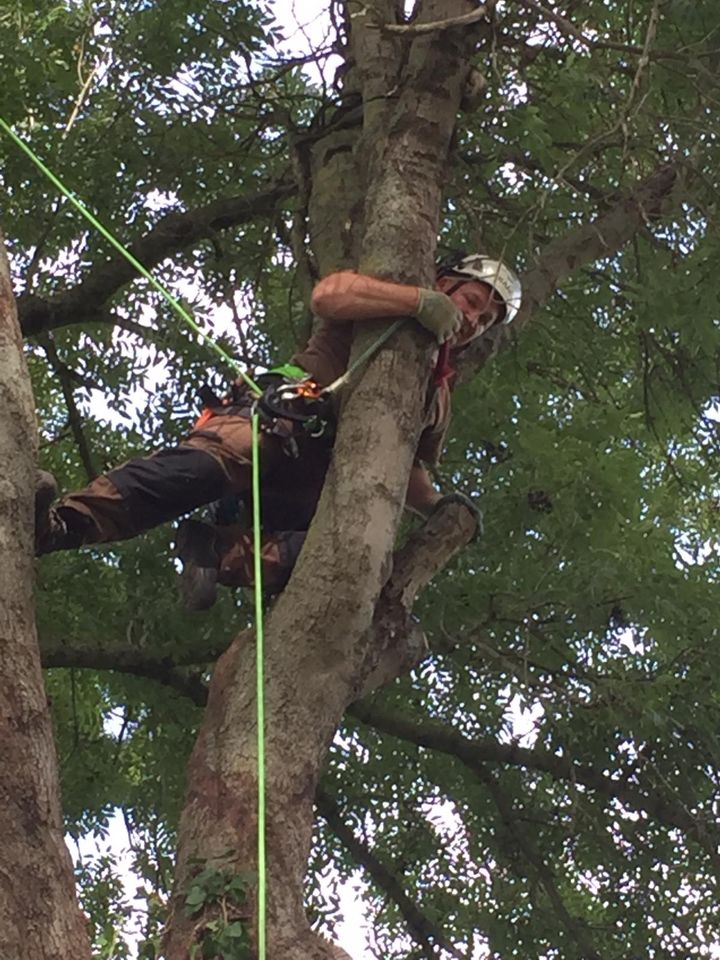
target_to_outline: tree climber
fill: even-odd
[[[342,374],[347,367],[354,322],[385,317],[414,317],[441,343],[429,384],[425,419],[407,489],[406,507],[427,518],[444,498],[432,485],[424,463],[437,463],[450,418],[451,357],[496,323],[510,323],[519,309],[521,292],[517,277],[504,263],[476,254],[441,265],[434,289],[394,283],[344,270],[328,275],[313,289],[312,310],[322,321],[304,349],[290,360],[323,388]],[[174,447],[133,459],[52,504],[58,490],[51,475],[41,472],[36,495],[36,554],[126,539],[213,501],[248,503],[251,485],[251,414],[254,398],[249,389],[238,388],[229,402],[207,408],[186,440]],[[288,580],[318,502],[333,445],[326,435],[317,437],[281,418],[263,422],[260,437],[260,461],[262,492],[262,564],[266,592],[279,592]],[[177,551],[182,561],[185,601],[191,609],[205,609],[215,601],[217,582],[230,586],[249,586],[253,581],[252,532],[246,523],[218,523],[211,525],[188,519],[178,527]]]

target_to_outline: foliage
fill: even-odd
[[[678,165],[682,199],[664,220],[649,219],[627,248],[574,271],[511,346],[456,392],[454,425],[437,479],[442,487],[484,497],[485,535],[425,595],[419,614],[433,651],[416,672],[375,697],[372,706],[421,725],[430,719],[481,745],[515,744],[531,751],[522,762],[489,762],[474,772],[459,760],[349,717],[332,749],[324,785],[366,854],[351,854],[319,818],[307,898],[320,923],[334,919],[317,882],[332,862],[344,879],[364,867],[377,957],[418,957],[405,913],[372,874],[372,860],[383,863],[449,943],[495,958],[700,957],[717,941],[718,672],[718,412],[719,310],[717,0],[668,3],[592,0],[552,8],[583,31],[584,41],[529,3],[500,3],[477,58],[489,84],[486,98],[460,123],[447,193],[443,247],[487,247],[530,269],[553,242],[616,205],[662,162]],[[300,140],[342,107],[342,85],[311,81],[283,55],[264,3],[145,0],[141,3],[14,1],[0,12],[4,116],[126,242],[141,237],[168,216],[255,190],[297,172]],[[186,616],[177,605],[168,528],[130,543],[43,559],[38,572],[38,627],[43,647],[108,651],[108,660],[49,672],[68,829],[73,836],[104,829],[112,809],[121,807],[132,827],[135,868],[150,902],[147,957],[168,890],[174,835],[199,710],[179,690],[122,670],[121,652],[143,651],[178,665],[182,677],[204,672],[248,614],[245,598],[226,595],[210,614]],[[42,463],[69,489],[88,477],[62,386],[65,375],[94,469],[102,470],[141,450],[175,442],[193,423],[196,387],[227,374],[140,279],[89,307],[84,320],[28,339],[27,350],[38,406]],[[303,200],[299,189],[264,213],[164,258],[156,274],[190,303],[199,322],[251,366],[287,357],[306,330],[303,254],[294,237]],[[7,141],[1,141],[3,218],[19,292],[57,298],[109,261],[109,251]],[[105,862],[78,870],[100,957],[127,955],[110,931],[123,909],[116,879]],[[210,929],[205,955],[236,957],[226,940],[244,942],[233,922]],[[644,799],[634,804],[582,782],[587,771]],[[220,895],[208,878],[190,890],[195,911]],[[566,760],[572,774],[555,774],[541,756]]]
[[[198,934],[199,941],[193,948],[193,956],[207,960],[247,960],[250,956],[250,940],[248,924],[248,894],[251,886],[256,884],[255,876],[234,875],[222,870],[207,868],[198,873],[191,881],[185,901],[185,909],[188,915],[194,917],[202,913]],[[207,920],[205,913],[211,910],[219,915]]]
[[[129,947],[123,937],[123,931],[130,908],[127,903],[122,878],[118,876],[114,858],[107,855],[79,858],[76,868],[76,877],[83,891],[83,900],[91,928],[91,937],[94,949],[94,955],[100,960],[125,960],[130,956]]]

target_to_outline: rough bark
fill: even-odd
[[[48,704],[43,687],[33,613],[32,508],[35,468],[33,400],[24,359],[3,238],[0,233],[0,462],[4,465],[0,485],[0,771],[0,834],[4,846],[0,873],[0,956],[9,960],[89,960],[90,949],[84,921],[75,899],[72,865],[63,837],[60,807],[57,764]]]
[[[431,341],[409,324],[390,349],[384,350],[369,365],[344,406],[332,464],[317,513],[292,580],[274,608],[267,624],[266,662],[269,895],[268,949],[270,958],[323,960],[342,954],[310,931],[303,909],[303,882],[311,843],[314,799],[327,748],[348,705],[358,696],[381,654],[371,649],[372,627],[382,590],[391,573],[393,545],[422,417]],[[361,241],[360,270],[403,280],[431,280],[445,163],[467,71],[468,32],[421,36],[410,41],[388,36],[377,25],[394,18],[395,4],[375,0],[352,20],[353,49],[364,106],[363,137],[355,149],[367,176],[362,226],[351,220],[345,233]],[[187,800],[181,823],[174,906],[165,944],[167,960],[183,960],[202,930],[183,911],[184,892],[199,863],[236,873],[255,863],[256,769],[253,645],[235,643],[216,665],[204,722],[190,764]],[[423,18],[432,21],[463,15],[473,8],[469,2],[449,0],[423,5]],[[315,223],[316,254],[322,273],[337,266],[337,249],[318,244],[324,225]],[[374,331],[363,329],[356,337],[355,351],[366,346]],[[237,910],[247,921],[253,912],[250,904]]]

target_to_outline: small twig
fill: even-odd
[[[113,766],[118,767],[120,760],[120,756],[127,732],[133,720],[133,712],[131,707],[128,704],[125,709],[121,728],[117,737],[117,745],[115,751],[114,762]]]
[[[521,0],[521,5],[534,10],[542,16],[553,22],[562,29],[562,32],[574,38],[589,49],[593,49],[595,45],[594,41],[586,38],[578,28],[570,21],[550,8],[548,8],[535,0]]]
[[[681,52],[689,47],[676,50],[660,49],[648,53],[645,43],[643,46],[607,40],[589,38],[582,33],[572,22],[536,0],[520,0],[520,5],[534,10],[542,16],[555,23],[566,36],[570,36],[591,51],[600,50],[609,50],[643,57],[647,56],[651,60],[667,60],[687,62],[687,57]],[[713,55],[711,51],[694,52],[694,58]],[[701,68],[703,73],[708,73],[705,69]],[[694,66],[701,67],[695,61]]]
[[[71,431],[68,427],[57,434],[51,437],[41,440],[38,445],[38,449],[42,450],[61,442],[71,435]]]
[[[134,335],[143,340],[153,336],[153,328],[147,327],[125,318],[120,318],[115,314],[109,314],[100,318],[102,322],[107,322],[111,323],[118,328]]]
[[[32,260],[26,273],[25,283],[27,290],[32,290],[33,281],[41,260],[43,251],[57,215],[65,202],[64,197],[57,197],[42,233],[36,245]],[[83,84],[60,139],[60,148],[61,150],[86,98],[94,78],[103,62],[99,62],[92,69],[87,79]],[[82,83],[82,61],[84,54],[84,41],[81,41],[80,57],[78,61],[78,77]]]
[[[61,140],[65,140],[76,120],[80,110],[86,98],[94,79],[103,63],[102,60],[93,67],[84,83],[76,100],[67,123],[64,129]]]
[[[73,378],[70,369],[62,362],[50,336],[42,338],[41,342],[49,362],[56,374],[59,381],[68,412],[68,422],[89,482],[98,476],[89,445],[83,429],[83,420],[74,398]]]
[[[643,48],[628,98],[625,113],[629,115],[631,106],[640,87],[643,72],[647,67],[650,61],[651,49],[656,37],[660,14],[659,7],[659,0],[654,0],[653,7],[649,18],[645,41]]]

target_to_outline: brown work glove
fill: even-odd
[[[437,338],[438,342],[442,344],[460,330],[463,318],[462,312],[456,304],[444,293],[430,289],[420,287],[419,292],[419,304],[415,315],[417,320],[430,332]]]

